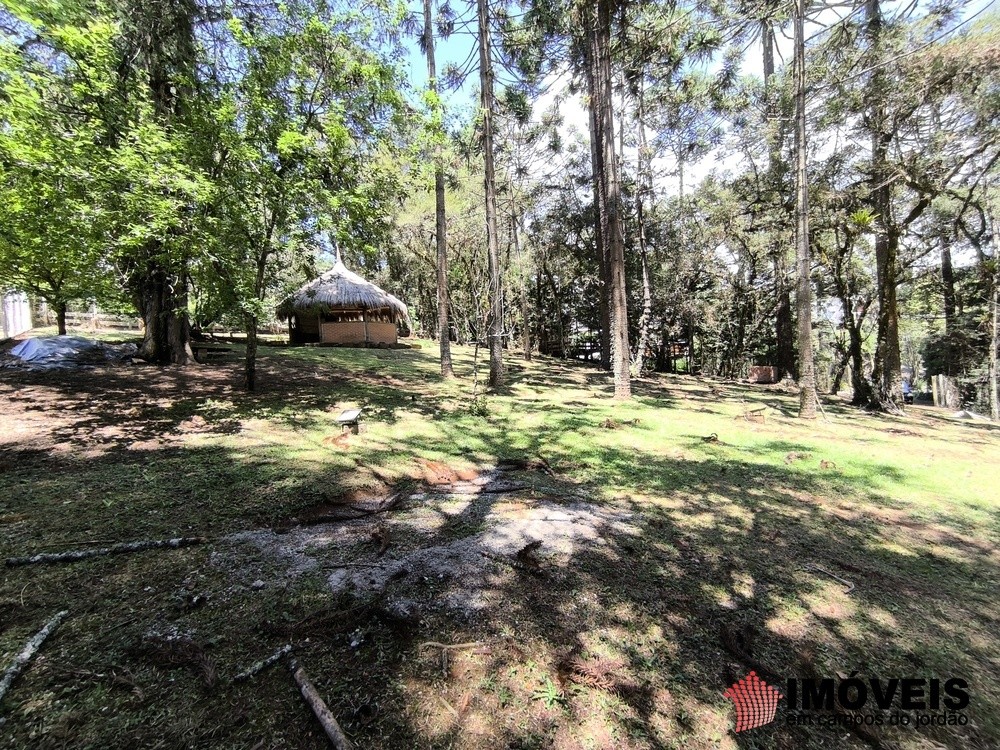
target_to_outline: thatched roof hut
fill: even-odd
[[[277,312],[279,319],[288,320],[291,343],[298,344],[314,342],[346,345],[393,344],[397,342],[397,323],[408,320],[407,307],[402,301],[352,272],[338,259],[333,268],[300,288],[278,306]]]

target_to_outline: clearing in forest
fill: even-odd
[[[794,395],[778,389],[660,374],[636,381],[633,401],[616,404],[610,378],[591,369],[545,358],[511,364],[508,391],[472,400],[472,350],[456,347],[457,381],[442,382],[431,345],[421,350],[264,349],[260,361],[260,393],[241,393],[239,347],[209,367],[106,367],[38,373],[0,368],[0,558],[150,539],[206,537],[204,544],[64,563],[5,568],[0,583],[0,668],[55,612],[71,611],[0,703],[4,747],[325,747],[325,737],[284,668],[272,668],[234,686],[234,675],[287,643],[358,748],[863,748],[1000,747],[997,466],[1000,462],[1000,431],[992,424],[951,421],[946,413],[918,406],[903,417],[873,417],[828,399],[828,421],[798,422]],[[963,677],[972,697],[964,727],[790,727],[782,705],[775,723],[737,735],[726,687],[752,670],[769,679],[840,677]],[[345,408],[364,408],[361,434],[343,433],[335,419]]]

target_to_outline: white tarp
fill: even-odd
[[[96,364],[108,361],[122,363],[131,360],[138,348],[133,344],[112,345],[76,336],[57,336],[46,338],[30,338],[18,344],[10,350],[10,354],[26,363],[41,369],[72,368]]]

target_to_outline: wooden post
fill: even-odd
[[[370,343],[369,331],[368,326],[367,311],[363,309],[362,314],[364,324],[365,338],[365,344]]]

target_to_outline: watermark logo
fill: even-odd
[[[783,697],[779,691],[759,678],[753,670],[746,677],[733,684],[723,695],[733,701],[736,711],[736,732],[752,729],[768,724],[774,721],[779,699]]]
[[[752,672],[728,688],[722,695],[733,702],[736,712],[735,733],[761,727],[775,721],[779,700],[787,699],[785,722],[789,725],[802,725],[840,727],[884,725],[895,726],[965,726],[969,721],[964,712],[970,702],[969,683],[963,678],[862,678],[853,673],[849,676],[838,674],[839,680],[828,678],[787,679],[784,695],[774,686],[767,683]]]

